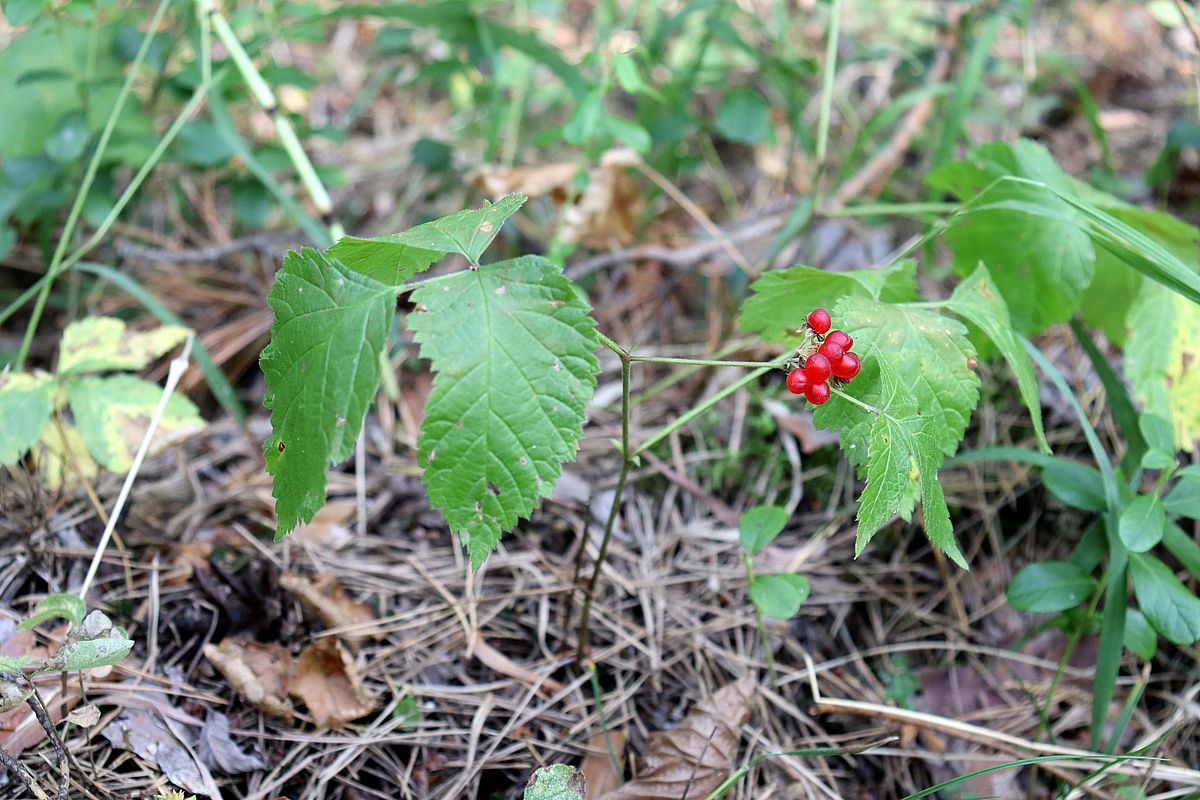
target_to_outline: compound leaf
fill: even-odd
[[[1039,447],[1044,452],[1049,453],[1050,449],[1045,437],[1037,382],[1029,356],[1013,330],[1008,308],[985,266],[981,264],[975,271],[958,285],[946,304],[948,310],[968,320],[982,330],[996,346],[1009,365],[1016,379],[1022,398],[1030,413]]]
[[[89,452],[95,460],[109,470],[123,472],[128,470],[160,402],[163,388],[133,375],[120,374],[104,377],[90,376],[71,381],[68,385],[69,404],[79,432]],[[149,452],[156,452],[171,443],[185,438],[199,431],[205,424],[194,404],[181,394],[174,393],[168,400],[155,432]]]
[[[276,316],[269,345],[262,352],[260,363],[267,381],[266,407],[271,409],[272,434],[264,444],[267,471],[273,476],[279,538],[294,529],[301,521],[309,522],[324,503],[328,466],[346,459],[352,452],[368,406],[375,393],[380,377],[380,359],[394,312],[396,291],[311,248],[288,253],[267,298]]]
[[[53,410],[54,381],[49,375],[39,372],[32,373],[12,372],[0,374],[0,430],[0,467],[15,464],[38,440],[49,421]]]
[[[901,261],[883,269],[871,269],[842,272],[830,272],[806,266],[800,266],[764,273],[752,286],[753,293],[743,304],[740,326],[744,331],[758,334],[768,341],[782,342],[791,337],[794,330],[803,327],[808,313],[817,306],[831,309],[844,297],[849,296],[893,302],[910,301],[915,295],[915,262]],[[835,318],[833,328],[845,327],[839,318]]]
[[[464,537],[473,565],[478,568],[504,532],[531,513],[540,497],[550,494],[564,461],[574,458],[587,402],[594,390],[599,363],[593,352],[599,345],[589,306],[550,260],[530,255],[426,281],[411,293],[419,311],[409,316],[409,326],[435,373],[418,448],[430,501],[442,510],[450,527]]]
[[[511,194],[494,203],[485,204],[481,209],[462,211],[415,227],[401,233],[365,239],[346,236],[329,248],[329,254],[353,270],[389,286],[398,287],[448,253],[462,254],[474,265],[499,232],[504,222],[528,200],[523,194]]]
[[[82,373],[115,370],[133,371],[140,370],[185,340],[189,330],[180,326],[163,326],[144,332],[129,333],[123,320],[110,317],[86,317],[67,326],[63,333],[57,371],[59,375],[77,375]]]
[[[1200,360],[1200,306],[1154,281],[1145,281],[1128,316],[1129,333],[1126,345],[1125,370],[1133,385],[1135,396],[1145,404],[1145,412],[1170,420],[1177,448],[1191,452],[1200,434],[1200,370],[1195,366]]]

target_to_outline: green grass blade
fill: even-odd
[[[1045,763],[1079,761],[1088,761],[1107,758],[1098,754],[1097,755],[1057,756],[1040,756],[1017,760],[980,769],[938,784],[907,796],[901,800],[918,800],[977,777],[1008,769]],[[1106,756],[1115,763],[1142,758],[1137,756]]]
[[[1138,424],[1138,414],[1123,383],[1108,360],[1101,354],[1087,331],[1078,320],[1074,319],[1070,323],[1073,333],[1095,369],[1105,389],[1108,402],[1114,419],[1125,438],[1128,448],[1119,465],[1122,472],[1130,478],[1131,483],[1135,483],[1140,475],[1140,462],[1148,447]]]

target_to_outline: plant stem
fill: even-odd
[[[620,783],[624,783],[622,766],[613,746],[603,704],[603,696],[598,675],[598,668],[594,661],[589,660],[588,665],[590,672],[590,680],[596,705],[599,722],[611,763]]]
[[[838,388],[830,386],[831,393],[836,395],[861,408],[871,413],[887,415],[885,411],[874,406],[863,402],[855,398]]]
[[[772,649],[770,645],[763,612],[756,603],[752,602],[755,611],[757,624],[763,649],[768,666],[768,683],[774,689],[776,682],[776,666]],[[752,584],[754,578],[752,561],[749,553],[743,552],[743,561],[746,573],[748,587]]]
[[[770,365],[763,362],[753,361],[731,361],[668,357],[644,356],[630,355],[631,362],[700,366],[707,367],[725,367],[756,368]]]
[[[54,280],[64,270],[63,261],[68,246],[82,213],[84,204],[93,184],[110,139],[127,100],[140,67],[144,61],[156,31],[171,0],[160,0],[113,106],[89,163],[46,273],[46,280],[38,295],[14,365],[16,370],[23,369]]]
[[[830,7],[830,24],[828,34],[818,127],[815,158],[818,172],[814,185],[819,186],[820,172],[824,170],[827,150],[834,84],[837,67],[837,52],[840,24],[841,0],[832,0]],[[814,207],[819,207],[820,203],[814,203]]]

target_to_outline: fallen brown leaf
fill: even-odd
[[[181,742],[157,714],[140,708],[126,708],[119,716],[103,728],[102,734],[114,748],[131,750],[142,758],[156,764],[171,783],[197,795],[220,798],[220,792],[207,768],[193,757],[190,747]]]
[[[490,645],[476,631],[473,635],[473,640],[470,650],[480,662],[499,673],[515,679],[528,686],[540,686],[544,690],[550,692],[558,692],[564,688],[563,684],[551,678],[544,676],[518,664]]]
[[[294,707],[287,697],[288,687],[292,679],[293,663],[289,650],[279,645],[224,639],[218,647],[210,644],[204,646],[204,655],[226,678],[234,689],[249,702],[269,714],[289,721],[294,716]]]
[[[280,577],[280,585],[296,597],[308,611],[317,615],[328,628],[348,628],[376,620],[375,612],[368,606],[349,597],[344,587],[329,578],[315,581],[301,574],[287,573]],[[340,637],[352,644],[368,639],[377,639],[381,636],[379,630],[357,629],[339,633]]]
[[[321,639],[305,648],[300,654],[291,687],[292,694],[304,701],[318,727],[337,727],[370,713],[376,706],[376,700],[363,685],[351,656],[337,639],[331,637]]]
[[[196,751],[202,762],[211,769],[215,769],[227,774],[237,774],[262,769],[267,765],[257,753],[243,751],[230,735],[230,725],[228,716],[209,708],[196,747]]]
[[[752,679],[747,677],[723,688],[696,705],[680,725],[670,730],[654,733],[649,738],[639,777],[602,796],[601,800],[678,800],[686,796],[692,800],[701,800],[713,791],[731,772],[737,755],[741,728],[749,718],[749,703],[754,685]]]
[[[587,800],[597,800],[620,786],[623,776],[614,766],[603,732],[591,736],[588,743],[588,753],[579,769],[585,778]],[[624,769],[624,750],[627,737],[624,730],[613,730],[608,733],[612,749],[616,756],[620,768]]]

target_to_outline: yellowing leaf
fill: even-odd
[[[70,407],[88,450],[101,465],[115,472],[127,471],[155,412],[162,394],[162,387],[131,375],[116,375],[105,377],[87,377],[71,382],[68,387]],[[205,425],[193,403],[182,395],[173,394],[168,401],[155,433],[149,452],[154,453],[201,430]]]
[[[1177,447],[1191,453],[1200,434],[1200,306],[1155,282],[1146,281],[1129,315],[1129,336],[1126,348],[1125,369],[1133,385],[1135,394],[1145,405],[1145,411],[1171,420]]]
[[[0,373],[0,459],[0,466],[15,464],[37,441],[48,423],[53,409],[54,380],[49,375],[39,372],[31,373],[16,372],[12,373]]]
[[[39,441],[33,452],[33,460],[46,484],[53,490],[75,487],[81,477],[90,482],[99,475],[99,466],[89,453],[82,437],[76,428],[59,419],[45,428]]]
[[[128,371],[140,370],[185,340],[189,330],[179,326],[164,326],[145,332],[128,333],[124,321],[110,317],[86,317],[67,326],[62,337],[58,367],[58,375],[76,375],[88,372],[119,370]]]

